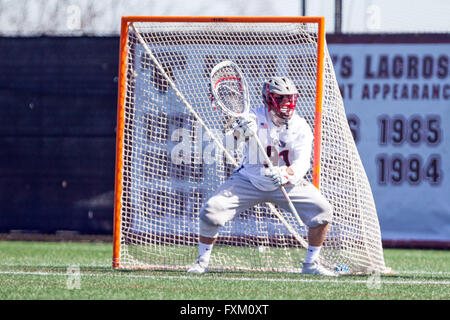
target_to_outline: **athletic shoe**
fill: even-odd
[[[200,274],[207,273],[208,271],[207,264],[203,262],[202,262],[200,258],[198,258],[194,266],[190,268],[187,272],[189,273]]]
[[[328,270],[319,263],[319,262],[316,261],[312,263],[303,263],[302,274],[311,274],[327,276],[331,276],[335,277],[339,275],[338,274],[332,271]]]

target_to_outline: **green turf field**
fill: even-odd
[[[450,299],[450,251],[386,249],[385,254],[386,264],[399,273],[394,275],[368,276],[344,276],[336,278],[327,278],[295,274],[251,272],[218,272],[201,275],[189,275],[185,272],[171,271],[118,271],[111,268],[112,245],[107,243],[0,241],[0,300],[31,299],[78,299],[135,299],[178,300],[267,300],[328,299],[434,299]],[[81,271],[77,277],[77,267]]]

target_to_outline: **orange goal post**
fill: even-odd
[[[209,73],[214,65],[223,60],[232,60],[242,68],[247,78],[252,106],[261,105],[260,89],[263,81],[271,76],[288,76],[294,81],[300,92],[296,110],[314,130],[314,140],[310,171],[305,178],[315,185],[333,206],[333,219],[321,255],[322,262],[330,268],[344,264],[349,273],[385,272],[378,219],[370,186],[348,125],[342,100],[325,40],[324,17],[123,17],[121,27],[117,120],[113,261],[113,267],[127,269],[185,269],[195,261],[197,254],[199,209],[215,189],[229,177],[239,160],[239,153],[233,152],[224,155],[218,141],[223,141],[229,120],[211,105],[211,93],[208,85]],[[298,271],[305,251],[307,229],[289,213],[267,202],[248,210],[221,229],[210,264],[210,269],[229,270]]]

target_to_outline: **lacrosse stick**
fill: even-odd
[[[216,103],[224,113],[234,118],[248,118],[250,106],[247,83],[239,67],[233,61],[223,61],[218,64],[212,69],[210,77],[211,83],[211,89]],[[290,210],[294,215],[300,226],[304,226],[291,200],[284,187],[285,186],[279,186],[289,206]],[[255,131],[253,135],[263,157],[269,168],[272,169],[273,165],[258,136]]]

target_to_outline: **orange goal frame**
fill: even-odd
[[[225,17],[221,16],[211,17],[198,16],[194,17],[180,16],[167,17],[165,16],[124,16],[121,20],[120,47],[119,60],[118,91],[117,124],[116,147],[114,212],[113,243],[113,268],[120,268],[120,226],[122,183],[123,156],[122,156],[124,137],[124,118],[126,57],[127,57],[126,45],[129,25],[134,22],[187,22],[210,23],[317,23],[318,29],[317,64],[315,110],[314,144],[313,159],[313,184],[319,189],[320,161],[321,130],[322,110],[323,86],[324,52],[325,46],[325,17]]]

